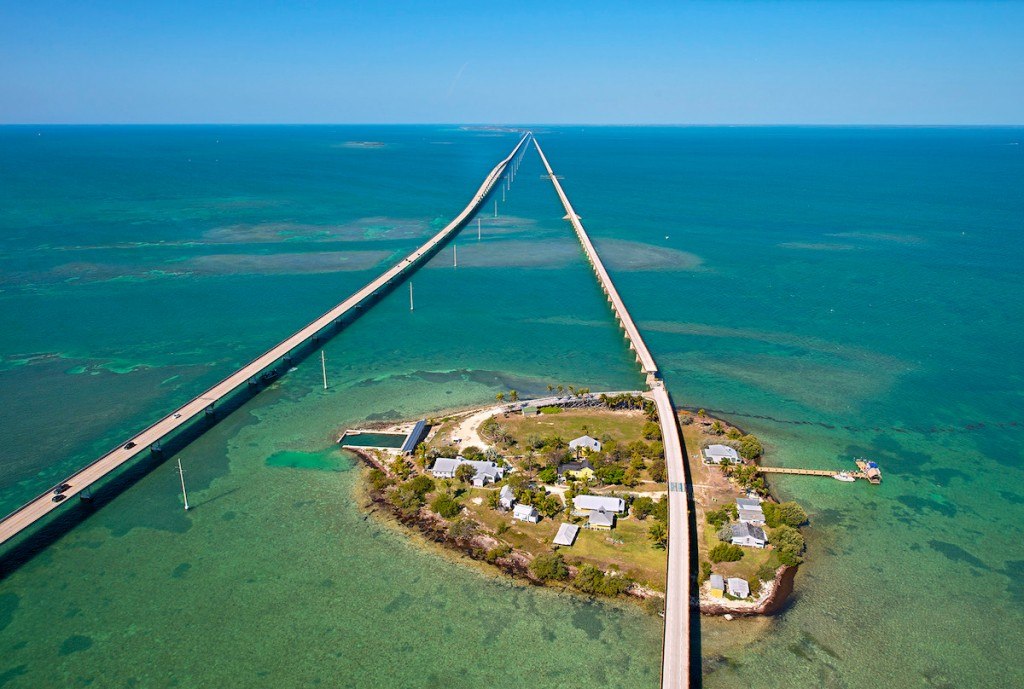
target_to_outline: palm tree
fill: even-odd
[[[557,387],[559,394],[562,394],[564,391],[564,386],[561,384],[557,385]]]
[[[498,392],[495,397],[498,402],[503,402],[505,398],[505,393],[501,392]]]
[[[554,387],[552,384],[548,384],[547,386],[547,390],[550,394],[554,389]]]
[[[509,395],[509,399],[513,402],[514,402],[518,401],[519,397],[519,395],[517,391],[513,389],[514,390],[510,390]]]

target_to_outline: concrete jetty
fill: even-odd
[[[69,499],[144,452],[148,452],[161,440],[194,420],[213,411],[217,403],[250,384],[265,372],[285,362],[294,351],[320,335],[369,300],[381,290],[411,274],[452,237],[482,205],[496,185],[506,173],[511,162],[531,137],[528,131],[519,141],[513,150],[491,170],[464,209],[444,228],[431,237],[428,241],[351,296],[198,396],[125,441],[90,464],[62,481],[70,486],[62,492]],[[54,510],[72,501],[54,502],[52,493],[47,491],[20,507],[0,521],[0,543],[7,541],[31,526]]]
[[[665,625],[661,685],[663,689],[681,689],[690,686],[690,663],[691,645],[690,612],[691,552],[687,476],[684,464],[683,443],[674,406],[661,378],[658,367],[588,235],[535,137],[533,142],[566,213],[566,218],[571,224],[620,325],[623,329],[650,388],[647,396],[654,401],[660,423],[669,483],[668,569],[667,573]]]

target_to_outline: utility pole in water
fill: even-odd
[[[183,471],[180,458],[178,458],[177,462],[181,486],[183,495],[184,503],[184,508],[186,511],[189,510],[189,506],[187,498],[187,494],[183,475]]]
[[[321,356],[323,379],[323,383],[324,391],[328,389],[325,360],[325,352],[321,349]]]
[[[413,292],[413,285],[410,281],[409,288],[410,307],[410,311],[414,311]]]

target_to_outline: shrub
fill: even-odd
[[[701,585],[709,579],[712,573],[712,564],[708,561],[702,561],[700,564],[700,569],[698,575],[698,586]]]
[[[727,562],[732,562],[740,560],[743,556],[743,550],[739,546],[728,543],[720,543],[710,549],[709,556],[710,560],[714,563]]]
[[[424,503],[424,498],[407,484],[394,487],[388,494],[389,501],[396,507],[405,512],[413,512],[419,509]]]
[[[719,420],[715,420],[711,426],[711,433],[718,436],[723,435],[724,431],[724,426]]]
[[[770,562],[764,562],[756,571],[756,579],[763,581],[769,581],[774,579],[775,575],[775,569]]]
[[[685,414],[679,418],[679,423],[683,426],[693,425],[693,417],[689,414]]]
[[[554,406],[548,406],[542,407],[538,411],[542,414],[559,414],[563,412],[562,407]]]
[[[460,454],[466,459],[477,461],[482,461],[484,457],[483,451],[478,447],[471,445],[469,445],[462,448]]]
[[[465,518],[461,518],[452,522],[448,529],[448,533],[452,538],[461,539],[467,539],[476,534],[478,524],[471,519]]]
[[[494,564],[498,559],[506,557],[511,553],[511,548],[505,544],[501,544],[487,551],[484,559],[489,563]]]
[[[568,579],[569,573],[568,567],[564,561],[563,557],[557,553],[538,555],[529,566],[530,570],[536,578],[542,581],[559,581]]]
[[[729,428],[725,435],[732,440],[737,440],[742,436],[739,430],[735,428]]]
[[[374,468],[369,473],[368,480],[371,487],[374,491],[382,491],[393,483],[392,479],[389,476],[379,469]]]
[[[726,543],[731,542],[732,536],[732,528],[728,525],[723,525],[716,533],[716,537],[721,541]]]
[[[643,606],[644,611],[653,616],[659,616],[664,614],[665,610],[665,598],[659,595],[653,595],[644,599]]]
[[[720,508],[722,509],[706,512],[705,515],[705,521],[709,524],[716,527],[720,527],[726,524],[731,520],[731,516],[727,508]]]
[[[770,528],[782,526],[798,527],[807,521],[807,517],[806,513],[800,505],[795,502],[789,502],[778,504],[767,501],[762,504],[762,509],[765,515],[765,519],[766,525]]]
[[[649,474],[652,481],[659,482],[665,481],[667,476],[667,468],[664,460],[654,460],[649,467]]]
[[[598,568],[589,564],[584,564],[579,567],[576,575],[572,581],[573,586],[579,590],[591,594],[597,594],[609,596],[615,596],[625,592],[632,582],[624,577],[607,575]]]
[[[406,479],[411,475],[412,469],[409,463],[403,457],[396,457],[390,466],[393,473],[401,479]]]
[[[537,477],[542,483],[552,484],[556,482],[558,478],[558,474],[556,469],[549,467],[538,473]]]

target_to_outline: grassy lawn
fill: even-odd
[[[618,520],[616,528],[610,531],[581,529],[573,546],[560,550],[569,563],[578,560],[593,564],[604,569],[616,569],[641,584],[660,591],[665,589],[667,561],[665,551],[654,548],[648,535],[648,528],[655,522],[652,518],[642,521],[632,518]]]
[[[606,434],[621,444],[627,444],[636,440],[643,439],[641,433],[645,420],[642,412],[600,409],[568,409],[558,414],[544,414],[534,417],[524,417],[520,415],[510,415],[509,418],[496,417],[497,421],[515,438],[521,447],[528,435],[536,435],[542,438],[555,436],[559,436],[567,442],[585,434],[600,440]]]

